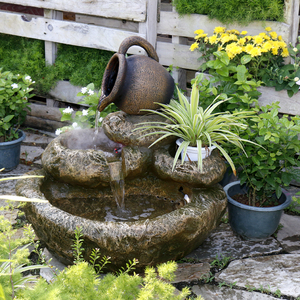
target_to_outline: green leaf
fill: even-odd
[[[242,56],[241,60],[241,64],[245,65],[245,64],[249,63],[252,59],[251,55],[245,55],[243,56]]]

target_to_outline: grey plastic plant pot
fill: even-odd
[[[5,168],[4,172],[5,171],[9,171],[14,169],[18,166],[20,159],[20,149],[22,141],[24,140],[26,136],[24,132],[20,130],[18,130],[19,136],[19,138],[15,140],[7,142],[1,142],[0,145],[0,169]]]
[[[289,193],[282,188],[282,194],[279,200],[281,204],[273,207],[255,207],[242,204],[232,199],[232,196],[240,193],[244,194],[248,191],[246,187],[240,185],[240,181],[235,181],[225,186],[224,190],[226,193],[228,201],[229,222],[232,229],[234,231],[243,238],[247,240],[253,240],[257,241],[266,239],[274,233],[278,227],[283,210],[291,203],[291,197]]]

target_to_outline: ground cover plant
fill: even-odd
[[[11,71],[16,73],[29,74],[35,82],[34,92],[39,95],[46,95],[52,87],[53,88],[58,80],[68,80],[74,85],[85,86],[94,81],[96,89],[100,88],[104,71],[112,53],[108,51],[59,44],[57,58],[53,66],[45,64],[45,52],[44,41],[31,39],[27,38],[0,34],[0,67],[7,71]]]
[[[261,20],[279,21],[280,22],[284,21],[284,0],[257,0],[253,1],[237,0],[218,0],[214,1],[206,0],[174,0],[173,4],[179,14],[192,14],[192,13],[208,15],[208,17],[212,19],[214,18],[220,21],[224,24],[237,23],[246,25],[252,21]]]

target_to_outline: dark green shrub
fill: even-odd
[[[209,16],[209,18],[214,18],[220,21],[224,24],[237,23],[245,25],[252,21],[259,20],[283,21],[284,17],[284,0],[254,0],[250,1],[242,0],[217,0],[213,1],[209,0],[174,0],[173,4],[179,14],[190,14],[194,13],[199,14],[204,14]]]

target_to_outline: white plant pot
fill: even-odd
[[[193,147],[189,146],[187,148],[186,156],[184,160],[185,161],[198,161],[198,151],[197,147]],[[202,158],[203,159],[209,156],[214,149],[217,148],[214,146],[212,146],[207,148],[203,147],[201,148]],[[176,143],[179,147],[183,141],[181,138],[176,140]],[[183,151],[181,151],[181,155],[183,155]]]

